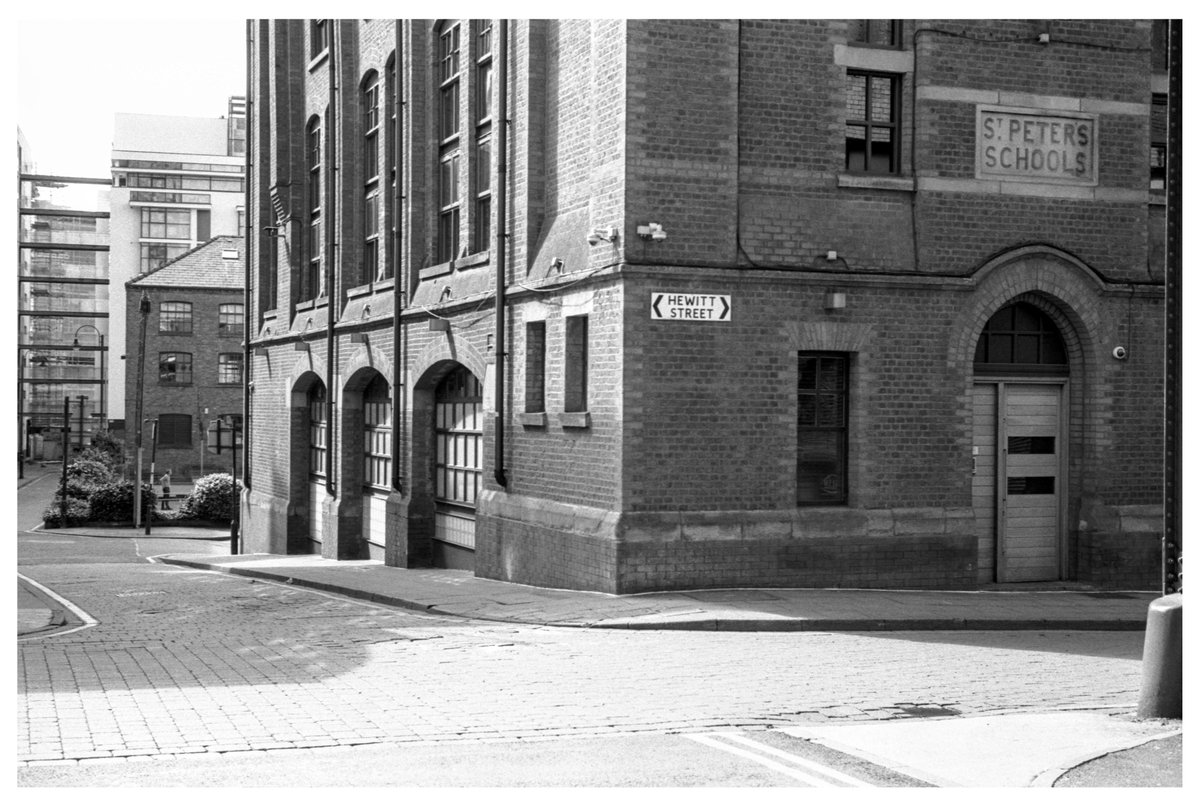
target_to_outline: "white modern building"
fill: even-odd
[[[127,281],[152,270],[219,235],[242,236],[244,226],[245,98],[232,96],[225,116],[212,118],[119,113],[115,116],[112,158],[110,289],[121,290]],[[126,308],[119,303],[110,310],[111,364],[109,418],[119,425],[133,415],[125,396],[126,363],[134,350],[126,344]]]

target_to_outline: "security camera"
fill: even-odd
[[[1128,357],[1128,352],[1126,348],[1122,346],[1118,346],[1113,349],[1112,354],[1115,359],[1120,360],[1124,360]]]
[[[594,231],[588,234],[587,241],[589,245],[594,246],[601,242],[603,240],[599,232]]]

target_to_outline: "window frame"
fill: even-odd
[[[564,390],[563,413],[588,413],[589,377],[589,315],[584,315],[564,317]]]
[[[194,373],[193,354],[189,352],[177,351],[160,351],[158,364],[159,370],[159,386],[191,386],[194,382]],[[165,369],[169,365],[174,365],[174,369]]]
[[[393,434],[391,418],[392,403],[390,386],[384,376],[379,375],[363,390],[363,489],[391,491],[391,455]]]
[[[856,69],[848,69],[846,73],[847,89],[847,105],[844,123],[844,154],[843,167],[846,172],[858,175],[885,176],[900,176],[902,160],[902,102],[903,75],[892,72]],[[889,168],[886,172],[872,169],[871,146],[874,141],[872,137],[874,129],[886,129],[891,131],[891,152]],[[872,79],[886,79],[889,83],[890,119],[885,123],[872,119],[873,96]],[[856,77],[864,77],[864,109],[867,117],[861,119],[851,118],[849,107],[851,80]],[[852,126],[864,128],[862,159],[863,167],[851,167],[850,138],[847,131]]]
[[[857,47],[899,49],[903,48],[903,20],[873,19],[851,20],[851,29],[848,44]],[[890,34],[887,42],[876,42],[871,40],[872,28],[877,25],[885,25],[890,27]],[[855,34],[860,30],[865,34],[865,38],[855,38]]]
[[[244,303],[221,303],[218,307],[218,338],[230,338],[244,336],[245,314]]]
[[[190,301],[166,300],[159,303],[158,312],[158,334],[191,335],[194,331],[193,305]],[[169,327],[167,323],[176,323]]]
[[[242,353],[219,353],[217,359],[217,384],[221,386],[239,386],[243,383],[244,375],[244,363]]]
[[[547,330],[545,320],[526,322],[525,347],[525,381],[524,412],[529,414],[546,413],[546,361],[547,349],[546,334]]]
[[[308,408],[308,442],[309,456],[308,475],[310,479],[322,480],[327,477],[328,448],[327,396],[325,385],[318,381],[309,390],[306,396],[306,404]]]
[[[314,299],[320,296],[322,291],[322,268],[323,246],[322,219],[322,195],[323,131],[322,120],[318,115],[310,119],[305,134],[305,146],[308,175],[308,224],[306,237],[307,261],[306,272],[301,286],[303,299]]]
[[[437,146],[436,186],[438,218],[436,230],[435,263],[446,263],[458,257],[462,199],[461,184],[458,176],[461,165],[462,122],[461,117],[462,66],[461,37],[463,27],[462,20],[446,21],[439,27],[433,76],[437,110],[435,138]]]
[[[849,499],[849,440],[852,354],[827,351],[797,351],[797,402],[796,433],[797,437],[795,493],[797,507],[846,506]],[[806,444],[805,435],[819,435],[832,436],[832,446],[834,453],[834,470],[840,470],[837,484],[840,495],[806,497],[805,479],[813,476],[812,471],[802,468]],[[822,387],[822,362],[835,363],[839,367],[836,388]],[[834,397],[839,423],[822,422],[822,397]],[[805,376],[804,364],[807,360],[816,362],[814,385],[810,388],[801,385]],[[805,406],[803,402],[806,395],[814,399],[811,408],[814,422],[804,423]],[[825,474],[826,480],[835,474]]]

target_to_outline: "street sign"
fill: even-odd
[[[658,320],[731,322],[731,295],[695,294],[653,292],[651,298],[651,319]]]

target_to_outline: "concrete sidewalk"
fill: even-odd
[[[480,578],[464,570],[390,568],[377,561],[332,561],[317,556],[233,555],[160,555],[163,562],[282,582],[425,612],[504,622],[592,628],[775,631],[1017,630],[1144,630],[1149,606],[1157,592],[1084,590],[1077,587],[959,591],[832,589],[718,589],[621,595],[541,588]]]

